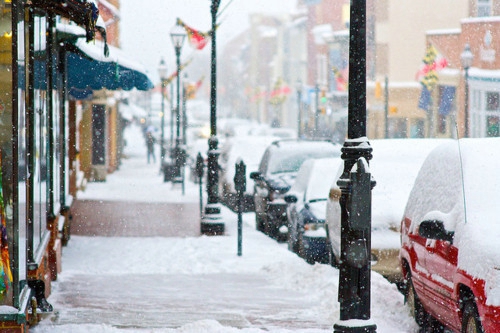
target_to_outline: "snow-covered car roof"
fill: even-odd
[[[306,160],[299,169],[295,182],[291,188],[289,193],[300,193],[305,196],[305,201],[327,199],[331,183],[333,182],[337,175],[337,171],[342,164],[343,160],[339,157],[334,158],[323,158]]]
[[[369,141],[373,149],[373,157],[370,163],[370,171],[376,184],[372,191],[372,224],[373,228],[388,228],[386,227],[398,228],[404,211],[409,194],[422,164],[431,150],[444,142],[454,140],[448,139],[382,139]]]
[[[275,157],[270,158],[267,162],[268,163],[267,172],[269,174],[273,174],[285,172],[292,172],[296,173],[305,160],[313,158],[320,158],[340,156],[340,146],[327,141],[314,141],[292,140],[281,140],[274,143],[268,148],[268,152],[274,154]]]

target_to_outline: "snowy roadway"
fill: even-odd
[[[228,210],[222,209],[226,227],[226,236],[135,237],[131,235],[110,237],[73,235],[63,252],[62,272],[54,283],[49,301],[56,310],[29,331],[34,333],[145,332],[247,332],[333,332],[332,326],[339,319],[339,305],[337,301],[338,270],[322,264],[309,265],[288,250],[285,244],[279,244],[256,231],[253,213],[244,214],[243,243],[243,257],[237,257],[236,215]],[[158,164],[147,164],[145,145],[138,127],[132,126],[126,130],[127,145],[122,166],[103,183],[89,183],[85,192],[79,193],[79,199],[127,203],[186,203],[175,216],[189,216],[188,220],[163,216],[157,220],[148,222],[163,225],[174,224],[188,228],[194,222],[192,216],[199,199],[197,185],[187,182],[184,197],[179,186],[174,187],[169,183],[163,183]],[[411,317],[407,315],[402,296],[395,287],[377,274],[372,273],[372,319],[378,327],[377,332],[419,332]],[[123,221],[129,225],[139,220]]]

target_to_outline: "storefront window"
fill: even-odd
[[[13,171],[12,167],[13,163],[12,152],[12,73],[12,29],[11,20],[12,18],[10,8],[1,8],[0,27],[0,161],[0,230],[1,234],[0,245],[0,305],[12,305],[12,289],[13,281],[12,268],[10,265],[10,258],[12,257],[14,230],[12,214]]]
[[[48,147],[47,142],[48,133],[47,128],[47,101],[46,72],[47,55],[45,42],[46,30],[46,21],[45,17],[35,17],[34,22],[34,51],[34,74],[35,78],[34,103],[34,121],[33,126],[34,142],[32,154],[34,154],[33,177],[33,223],[34,229],[33,248],[36,252],[47,230],[46,225],[47,201],[47,179],[48,175],[47,156],[47,151]],[[41,80],[36,78],[42,78]]]

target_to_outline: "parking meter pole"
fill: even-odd
[[[203,213],[203,203],[202,186],[202,182],[204,170],[204,162],[201,153],[198,153],[196,160],[196,167],[195,165],[196,176],[198,177],[199,183],[199,200],[200,214],[200,218],[202,217]]]
[[[242,206],[243,196],[246,189],[246,166],[242,160],[241,160],[235,164],[235,174],[234,178],[235,188],[237,193],[238,207],[238,256],[242,256],[242,210],[243,212]]]
[[[370,320],[370,264],[371,246],[370,242],[371,224],[370,208],[371,204],[371,187],[375,185],[371,183],[368,164],[370,159],[372,150],[366,137],[366,0],[351,0],[350,13],[349,78],[348,107],[348,137],[342,149],[342,158],[344,162],[343,173],[337,183],[342,193],[340,198],[341,214],[341,249],[338,300],[340,304],[340,319],[334,326],[334,332],[341,333],[369,333],[376,332],[376,325]],[[356,325],[352,325],[352,320],[357,320]],[[351,174],[356,164],[355,173]]]

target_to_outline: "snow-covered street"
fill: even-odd
[[[44,318],[37,326],[30,328],[30,332],[38,333],[97,332],[187,332],[333,332],[333,325],[339,320],[339,305],[337,301],[338,281],[338,269],[322,264],[310,265],[288,250],[286,244],[280,244],[256,230],[254,213],[244,213],[243,242],[243,256],[237,257],[237,215],[224,208],[223,213],[226,224],[225,236],[167,237],[130,237],[72,236],[68,244],[63,250],[62,270],[53,286],[52,293],[48,300],[54,307],[54,313]],[[187,181],[184,197],[180,187],[162,181],[158,164],[147,164],[145,144],[139,126],[131,125],[125,132],[127,142],[126,155],[119,170],[108,176],[106,182],[88,184],[85,192],[80,193],[78,199],[126,202],[166,202],[187,203],[190,208],[199,201],[198,185]],[[372,320],[377,326],[377,332],[417,332],[418,328],[407,312],[402,294],[381,276],[373,272],[372,277]],[[188,222],[165,216],[157,220],[137,222],[163,225],[170,224],[181,225]]]

